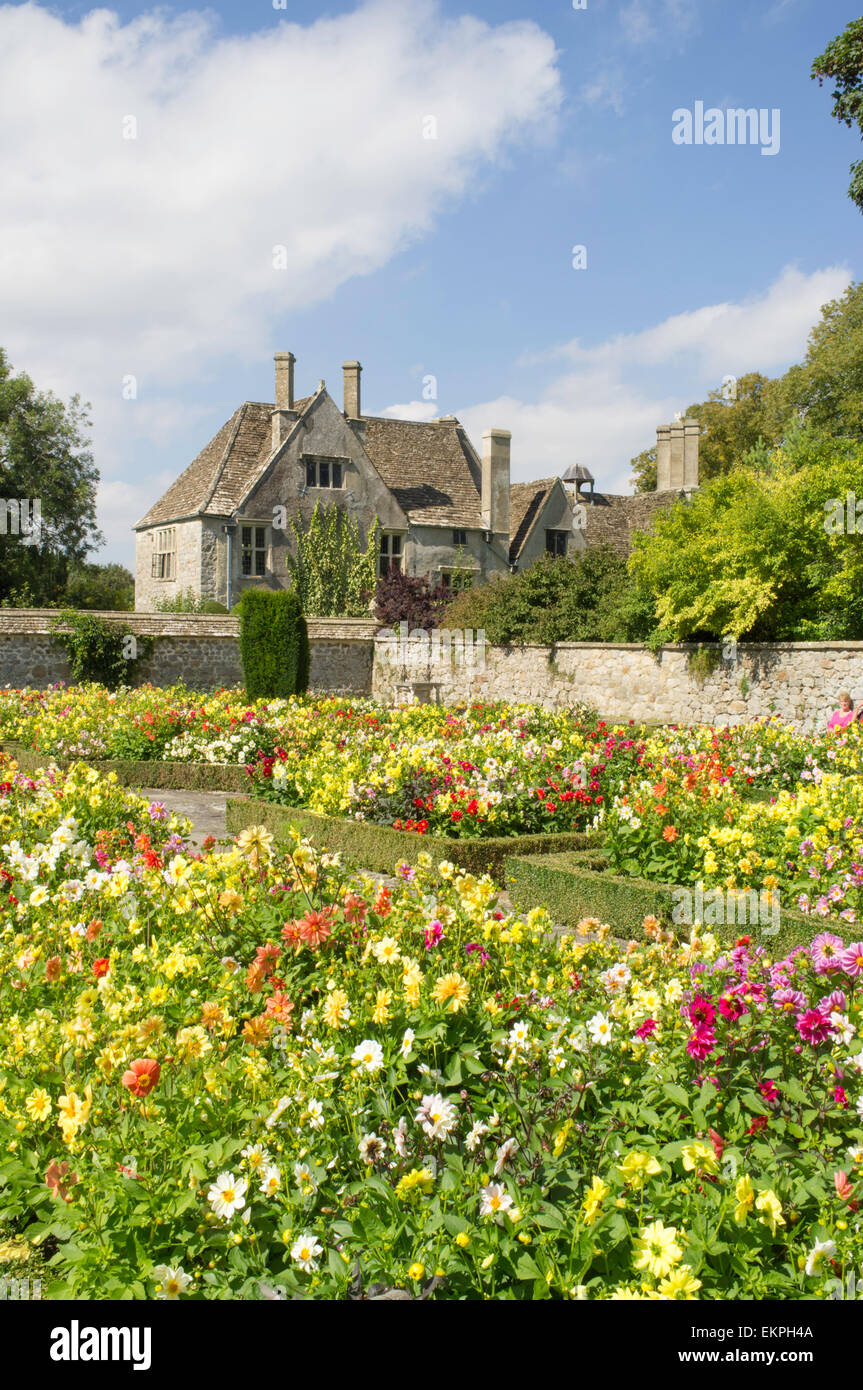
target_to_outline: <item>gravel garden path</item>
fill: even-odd
[[[189,818],[193,822],[192,841],[198,848],[209,835],[218,841],[226,837],[226,802],[228,793],[216,791],[197,791],[178,789],[150,788],[141,788],[141,794],[165,805],[168,810]]]

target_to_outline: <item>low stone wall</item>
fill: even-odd
[[[447,705],[473,700],[501,700],[538,703],[551,708],[564,708],[587,702],[608,718],[666,722],[738,723],[775,713],[783,719],[809,728],[823,727],[830,711],[838,707],[839,690],[848,689],[856,703],[863,698],[863,642],[823,643],[739,644],[734,659],[722,659],[720,647],[711,648],[719,665],[702,680],[689,667],[694,646],[665,646],[655,656],[641,645],[568,643],[551,648],[534,646],[485,648],[483,666],[441,666],[408,671],[408,678],[440,682],[440,697]],[[403,677],[402,667],[386,662],[386,642],[377,642],[373,691],[377,699],[389,702]]]
[[[182,680],[192,689],[211,689],[243,683],[239,647],[239,619],[230,615],[105,613],[98,616],[119,622],[135,634],[158,638],[150,655],[138,665],[134,682],[168,686]],[[375,624],[365,619],[309,619],[310,655],[310,689],[316,693],[367,694],[371,692]],[[65,651],[52,643],[49,624],[58,616],[53,610],[0,609],[0,686],[41,688],[71,679]]]

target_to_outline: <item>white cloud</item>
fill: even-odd
[[[93,403],[96,463],[108,477],[128,466],[120,406],[122,377],[137,376],[140,402],[161,403],[186,383],[204,380],[218,359],[254,360],[273,347],[269,324],[330,296],[350,277],[374,271],[432,228],[436,219],[521,138],[546,138],[562,97],[553,40],[531,21],[490,25],[472,17],[445,18],[436,0],[369,0],[350,13],[299,26],[264,7],[262,29],[250,35],[223,35],[213,14],[154,11],[125,24],[107,9],[95,10],[74,25],[34,3],[0,7],[0,124],[4,138],[0,276],[4,344],[15,366],[65,396],[76,390]],[[164,439],[164,412],[138,410],[137,427]],[[437,139],[423,139],[424,119],[436,118]],[[276,246],[285,246],[286,270],[272,266]],[[136,139],[123,139],[124,120],[136,122]]]
[[[386,417],[410,421],[429,422],[439,417],[440,407],[437,402],[421,401],[415,400],[404,404],[398,404],[385,408],[382,414]]]
[[[807,275],[789,266],[766,291],[739,304],[722,303],[675,315],[641,332],[619,335],[587,348],[577,340],[522,359],[522,366],[562,364],[537,400],[502,397],[456,411],[475,442],[489,426],[512,430],[512,476],[515,481],[562,473],[573,462],[585,463],[595,475],[597,486],[613,492],[631,492],[629,459],[655,441],[655,428],[721,384],[723,376],[757,371],[775,375],[805,355],[809,333],[819,318],[822,305],[842,294],[852,278],[843,267],[831,267]]]

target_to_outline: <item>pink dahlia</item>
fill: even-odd
[[[812,962],[817,973],[827,973],[841,968],[841,963],[845,948],[841,938],[829,932],[823,932],[814,939],[810,948]]]
[[[808,1009],[799,1016],[797,1022],[798,1031],[803,1040],[813,1045],[817,1045],[829,1039],[834,1031],[831,1022],[817,1009]]]

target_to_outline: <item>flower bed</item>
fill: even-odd
[[[461,839],[579,831],[585,829],[607,793],[637,765],[639,743],[633,732],[580,723],[569,715],[532,706],[474,705],[460,712],[434,705],[392,709],[366,700],[296,699],[246,704],[238,691],[200,697],[183,689],[122,691],[115,695],[87,686],[70,690],[0,692],[0,737],[55,758],[229,764],[250,767],[250,793],[279,805],[300,806],[321,815],[344,816],[404,830]]]
[[[0,798],[4,892],[0,930],[0,1218],[21,1242],[46,1246],[49,1298],[341,1298],[374,1282],[435,1298],[798,1299],[824,1296],[863,1256],[856,1211],[863,1192],[863,1087],[859,1035],[863,949],[826,934],[811,949],[773,956],[744,944],[723,950],[711,933],[678,946],[649,919],[624,946],[594,919],[580,926],[600,939],[553,938],[546,912],[504,917],[491,882],[443,865],[435,878],[428,854],[401,868],[393,891],[346,873],[295,835],[283,850],[262,827],[247,828],[230,854],[193,856],[159,809],[81,766],[34,781],[3,762]]]
[[[25,740],[25,765],[33,769],[48,757],[85,756],[134,784],[245,790],[272,808],[255,814],[275,825],[286,823],[281,810],[338,846],[364,846],[367,865],[386,870],[396,855],[416,853],[411,843],[424,837],[447,843],[487,843],[486,854],[458,851],[458,862],[502,871],[504,841],[510,853],[573,847],[560,836],[591,832],[602,835],[610,866],[620,876],[694,888],[777,893],[783,910],[855,923],[860,915],[863,890],[863,750],[859,728],[805,736],[772,720],[722,730],[666,728],[644,737],[634,729],[611,729],[531,706],[475,705],[460,711],[431,706],[391,709],[366,701],[293,699],[246,705],[240,691],[201,696],[182,690],[138,690],[109,695],[94,686],[71,690],[0,692],[0,734]],[[372,828],[367,835],[349,828],[349,822]],[[124,761],[101,762],[107,752]],[[410,838],[386,838],[385,829]]]
[[[776,892],[787,909],[854,922],[860,918],[863,887],[863,779],[858,775],[863,747],[859,733],[843,731],[842,740],[828,740],[820,751],[824,767],[812,759],[789,788],[777,789],[767,798],[763,789],[757,800],[735,783],[732,772],[715,751],[685,760],[663,748],[660,740],[648,740],[641,768],[650,776],[635,777],[611,799],[600,815],[603,842],[612,870],[661,882],[717,888]]]

